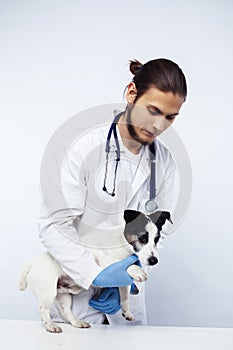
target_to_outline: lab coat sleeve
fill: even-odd
[[[38,221],[39,235],[41,241],[48,251],[60,264],[63,270],[78,284],[85,289],[88,289],[94,279],[102,269],[95,261],[91,254],[79,241],[79,237],[77,227],[73,224],[78,221],[85,209],[86,183],[88,174],[85,171],[84,163],[78,153],[77,149],[73,148],[65,158],[60,169],[58,164],[54,161],[54,166],[57,167],[57,171],[53,171],[54,175],[48,174],[46,182],[41,185],[42,205]]]

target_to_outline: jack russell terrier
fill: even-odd
[[[39,313],[46,330],[53,333],[58,333],[63,332],[61,328],[53,323],[50,317],[50,310],[54,302],[55,302],[64,318],[74,327],[87,328],[91,325],[74,317],[71,310],[72,300],[72,294],[78,294],[83,289],[63,271],[59,263],[46,251],[25,267],[21,274],[19,284],[19,289],[23,291],[28,287],[35,293],[39,300]],[[97,264],[104,268],[117,261],[119,261],[133,254],[137,255],[141,264],[151,266],[157,264],[158,258],[157,244],[160,238],[160,232],[167,219],[172,223],[169,212],[165,211],[159,211],[147,216],[140,212],[132,210],[125,210],[124,214],[125,226],[124,230],[120,234],[122,243],[118,248],[110,249],[98,249],[88,248],[93,255]],[[122,315],[129,321],[133,320],[133,316],[130,311],[129,300],[130,286],[119,287]],[[147,279],[147,275],[140,266],[134,264],[127,267],[127,273],[137,282],[142,282]]]

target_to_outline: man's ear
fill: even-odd
[[[128,103],[129,104],[135,103],[134,102],[135,100],[137,95],[137,91],[136,86],[134,82],[130,82],[127,87],[126,95],[126,99]]]
[[[143,215],[142,213],[134,210],[125,210],[124,213],[124,219],[126,223],[127,224],[128,224],[134,221],[140,214]]]
[[[170,212],[164,211],[158,211],[154,213],[153,213],[150,215],[149,216],[152,221],[157,227],[159,231],[161,230],[167,219],[170,223],[174,224],[173,223],[170,217]]]

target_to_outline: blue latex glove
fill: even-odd
[[[89,305],[98,310],[104,313],[109,314],[114,314],[118,311],[119,311],[121,307],[120,304],[120,299],[119,290],[116,286],[111,288],[107,288],[103,289],[103,290],[98,298],[99,299],[90,299],[89,304]]]
[[[112,287],[108,288],[103,288],[100,295],[96,298],[95,297],[91,299],[90,298],[89,305],[98,310],[106,314],[114,314],[119,311],[121,307],[120,302],[120,298],[119,291],[118,287]],[[138,289],[134,283],[131,285],[131,289],[130,293],[134,295],[138,294]]]
[[[133,264],[136,264],[140,266],[141,266],[138,257],[134,254],[118,262],[114,263],[110,265],[98,274],[92,283],[94,286],[99,287],[119,287],[123,286],[132,285],[133,281],[133,280],[126,271],[129,266]]]

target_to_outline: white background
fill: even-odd
[[[232,68],[233,4],[230,0],[183,1],[179,0],[147,1],[110,1],[6,0],[0,2],[0,116],[1,120],[0,137],[1,180],[0,185],[1,240],[0,269],[1,273],[0,300],[0,318],[17,319],[39,319],[36,312],[37,302],[31,292],[20,293],[17,289],[18,276],[21,269],[34,255],[44,250],[39,242],[36,222],[40,205],[39,182],[40,164],[43,152],[51,136],[62,123],[77,112],[96,105],[122,101],[123,90],[132,77],[128,70],[128,60],[136,58],[144,63],[150,59],[162,57],[170,58],[179,64],[186,74],[188,85],[188,99],[174,125],[185,145],[192,163],[194,181],[192,199],[187,213],[182,223],[167,240],[158,267],[153,270],[148,285],[147,301],[149,325],[233,327],[233,267],[232,180],[233,176],[232,155],[233,140],[232,91],[233,72]]]

